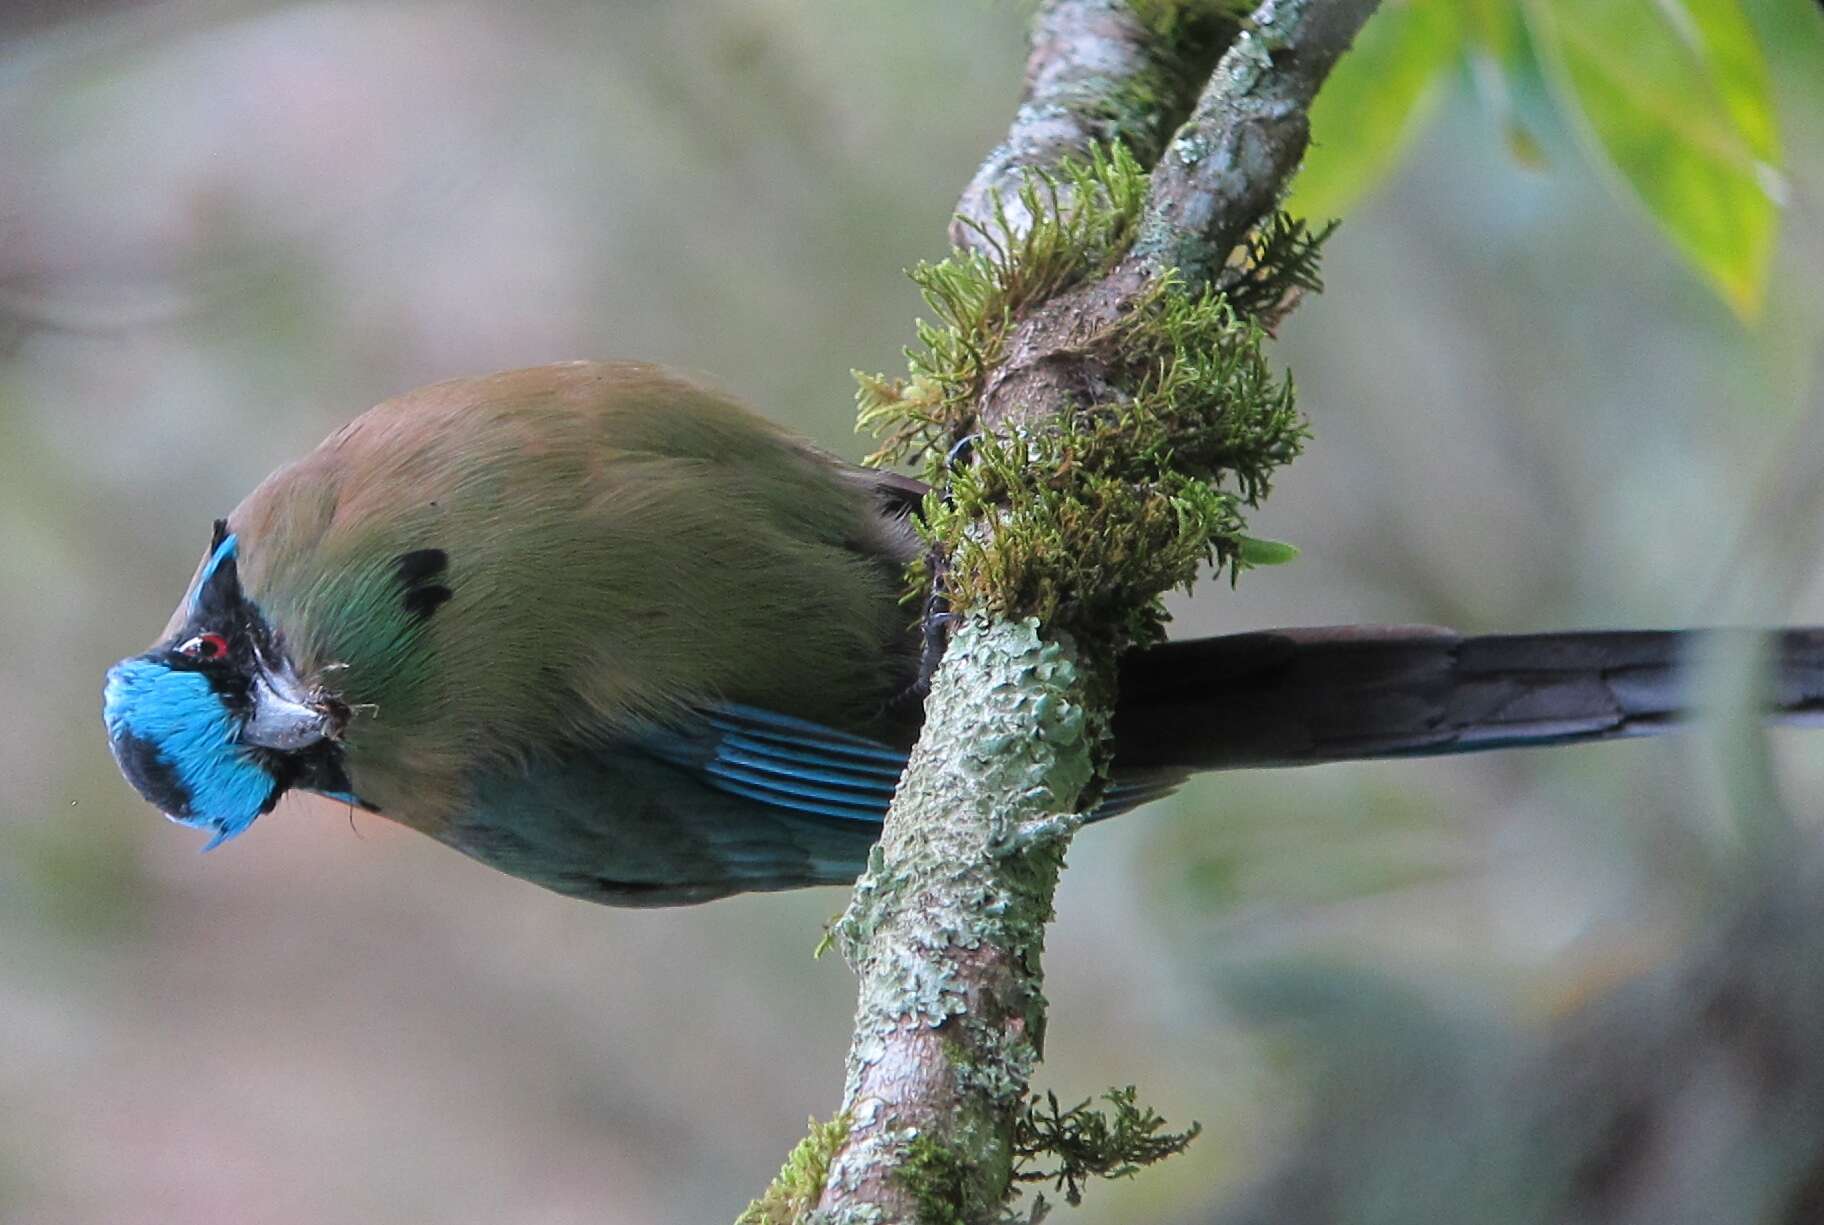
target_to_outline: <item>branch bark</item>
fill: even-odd
[[[842,1109],[850,1130],[831,1158],[816,1222],[878,1222],[928,1219],[941,1204],[942,1219],[981,1222],[999,1218],[1012,1172],[1015,1128],[1043,1042],[1045,1017],[1040,956],[1059,868],[1101,750],[1108,714],[1108,660],[1079,658],[1071,642],[1049,640],[1037,624],[976,619],[958,629],[935,678],[921,735],[876,851],[839,926],[838,939],[861,981]],[[1305,108],[1377,0],[1266,0],[1230,45],[1156,167],[1138,245],[1110,274],[1045,303],[1019,324],[1005,361],[986,389],[978,414],[985,430],[1040,424],[1071,407],[1104,400],[1103,374],[1078,339],[1113,322],[1174,265],[1193,283],[1206,283],[1278,198],[1308,143]],[[1046,167],[1106,134],[1093,117],[1116,112],[1135,81],[1163,71],[1161,55],[1127,7],[1112,0],[1047,0],[1036,18],[1026,93],[1007,140],[990,155],[962,197],[961,213],[979,220],[1026,167]],[[966,225],[952,237],[972,241]]]
[[[1016,230],[1023,230],[1031,221],[1017,195],[1027,170],[1050,168],[1070,157],[1085,158],[1092,145],[1124,138],[1139,160],[1151,162],[1194,95],[1197,81],[1186,77],[1125,0],[1045,0],[1033,18],[1024,92],[1006,138],[986,157],[961,196],[948,234],[955,247],[987,251],[981,231],[992,223],[997,196]]]
[[[955,633],[934,681],[927,716],[877,853],[857,887],[840,929],[844,952],[860,977],[860,998],[845,1082],[844,1109],[851,1121],[848,1141],[831,1162],[822,1205],[832,1221],[921,1220],[920,1202],[932,1197],[966,1207],[966,1221],[988,1220],[1004,1199],[1011,1178],[1013,1126],[1042,1047],[1045,1012],[1038,961],[1063,853],[1078,820],[1070,815],[1094,773],[1094,750],[1102,733],[1085,700],[1086,674],[1068,646],[1041,640],[1035,624],[971,621]]]
[[[1338,58],[1345,52],[1379,0],[1272,0],[1261,6],[1219,63],[1190,116],[1156,166],[1141,232],[1128,263],[1153,269],[1174,268],[1193,285],[1209,281],[1254,224],[1273,208],[1309,144],[1309,107]]]
[[[1027,422],[1058,404],[1105,402],[1111,391],[1103,365],[1080,340],[1108,328],[1139,302],[1159,275],[1172,268],[1193,288],[1209,284],[1247,233],[1271,209],[1302,160],[1309,142],[1308,108],[1329,72],[1379,0],[1268,0],[1222,56],[1190,115],[1155,165],[1139,236],[1130,254],[1108,274],[1047,302],[1018,324],[1006,357],[986,391],[983,417],[989,425]]]

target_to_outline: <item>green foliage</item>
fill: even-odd
[[[1734,0],[1684,0],[1676,5],[1647,4],[1636,0],[1527,0],[1525,13],[1561,100],[1579,111],[1585,130],[1682,253],[1744,318],[1757,315],[1764,294],[1778,223],[1777,191],[1780,146],[1772,111],[1771,83],[1753,31]]]
[[[847,1115],[840,1115],[825,1123],[809,1120],[807,1136],[793,1148],[777,1176],[762,1195],[750,1203],[736,1221],[734,1225],[789,1225],[800,1220],[817,1204],[826,1181],[830,1161],[848,1135],[850,1120]]]
[[[1303,293],[1322,291],[1318,270],[1322,246],[1337,229],[1334,221],[1313,232],[1305,222],[1279,211],[1261,227],[1251,232],[1240,258],[1232,260],[1219,279],[1219,287],[1238,316],[1251,317],[1270,330]]]
[[[1130,1178],[1142,1168],[1184,1151],[1203,1129],[1197,1121],[1181,1132],[1164,1131],[1166,1121],[1150,1108],[1137,1106],[1134,1085],[1111,1090],[1101,1096],[1112,1106],[1112,1115],[1092,1108],[1088,1099],[1068,1109],[1061,1109],[1055,1093],[1047,1093],[1043,1104],[1034,1096],[1015,1125],[1015,1181],[1031,1183],[1050,1182],[1073,1207],[1081,1203],[1084,1185],[1092,1178]]]
[[[1238,557],[1243,564],[1250,567],[1265,567],[1286,564],[1296,559],[1300,554],[1300,550],[1290,543],[1242,535],[1238,542]]]
[[[1089,1099],[1064,1109],[1054,1093],[1029,1097],[1014,1124],[1012,1183],[1051,1184],[1073,1207],[1081,1204],[1085,1185],[1094,1178],[1131,1178],[1143,1168],[1184,1151],[1203,1130],[1198,1122],[1179,1132],[1166,1131],[1166,1121],[1150,1108],[1138,1105],[1134,1085],[1102,1094],[1111,1110],[1092,1109]],[[915,1199],[917,1225],[964,1225],[972,1166],[959,1152],[929,1137],[920,1134],[909,1141],[906,1156],[894,1175]],[[1023,1219],[1009,1212],[1001,1219],[1039,1221],[1049,1208],[1042,1194]]]
[[[1286,207],[1304,216],[1339,216],[1382,177],[1418,129],[1445,69],[1459,60],[1464,32],[1458,4],[1437,0],[1385,4],[1363,28],[1350,52],[1339,60],[1311,108],[1312,144]]]
[[[1504,136],[1510,154],[1519,165],[1531,169],[1543,169],[1547,164],[1547,154],[1527,123],[1520,118],[1517,106],[1518,88],[1532,68],[1531,50],[1525,38],[1522,18],[1516,0],[1460,0],[1465,53],[1470,76],[1475,83],[1477,95]]]
[[[1638,196],[1658,227],[1740,316],[1752,319],[1762,302],[1777,233],[1781,159],[1771,82],[1753,31],[1737,0],[1404,0],[1388,0],[1337,66],[1311,109],[1313,145],[1293,189],[1290,207],[1309,216],[1339,214],[1382,178],[1423,123],[1427,99],[1446,75],[1468,66],[1501,123],[1516,157],[1539,161],[1538,145],[1511,115],[1510,98],[1527,87],[1536,62],[1543,61],[1554,95],[1602,161]]]

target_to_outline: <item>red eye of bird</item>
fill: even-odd
[[[177,648],[179,653],[189,658],[207,661],[219,659],[228,653],[228,643],[223,635],[215,633],[205,633],[196,636],[185,642]]]

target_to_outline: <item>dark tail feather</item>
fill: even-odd
[[[1464,637],[1440,627],[1393,626],[1269,631],[1167,644],[1124,659],[1115,731],[1120,770],[1211,770],[1465,752],[1507,747],[1565,744],[1663,732],[1688,712],[1692,699],[1685,659],[1702,631],[1610,631]],[[1781,630],[1768,716],[1779,721],[1824,724],[1824,627]]]

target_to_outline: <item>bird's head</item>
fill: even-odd
[[[273,807],[289,786],[339,774],[337,741],[349,713],[334,696],[302,683],[284,653],[283,644],[242,590],[237,566],[237,540],[218,520],[210,550],[170,634],[150,649],[109,669],[104,690],[104,719],[114,756],[124,775],[144,797],[176,822],[214,832],[206,850],[236,836]]]

